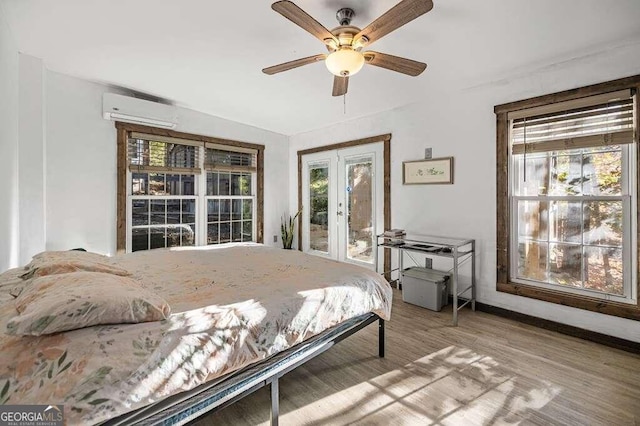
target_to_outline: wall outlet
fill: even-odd
[[[273,242],[276,243],[278,242],[278,237],[279,236],[275,235],[273,237]]]
[[[425,151],[425,159],[432,159],[432,148],[426,148]]]
[[[428,269],[432,269],[433,259],[429,258],[425,258],[425,268]]]

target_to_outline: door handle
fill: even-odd
[[[337,214],[339,216],[343,216],[343,212],[342,211],[338,211]]]

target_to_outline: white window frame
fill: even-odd
[[[199,146],[199,167],[201,171],[199,174],[195,174],[195,182],[194,195],[166,195],[162,196],[156,195],[132,195],[132,176],[134,172],[131,171],[127,162],[126,180],[126,253],[132,253],[132,230],[134,227],[132,223],[132,205],[134,200],[190,200],[195,199],[196,208],[195,219],[196,229],[195,242],[194,246],[204,246],[209,245],[207,241],[208,222],[207,219],[207,200],[212,199],[252,199],[252,240],[254,243],[257,239],[257,205],[258,201],[257,192],[257,171],[247,172],[241,172],[247,174],[251,174],[251,195],[237,196],[228,195],[218,196],[208,196],[206,193],[207,175],[210,171],[206,170],[204,166],[205,156],[205,146]],[[162,225],[146,225],[144,227],[156,227]],[[229,146],[229,150],[232,151],[234,147]],[[167,174],[173,174],[168,172],[160,172]],[[228,244],[226,243],[216,243],[219,244]]]
[[[206,191],[205,189],[204,202],[201,217],[205,228],[203,231],[203,240],[202,245],[209,245],[208,242],[208,200],[252,200],[252,242],[255,242],[256,238],[257,226],[256,218],[257,210],[257,172],[241,172],[244,174],[251,174],[251,195],[222,195],[214,196],[206,195]],[[208,173],[222,173],[220,172],[204,170],[204,184],[206,189],[206,181]],[[227,222],[244,222],[245,220],[242,216],[240,220],[235,220],[231,219]],[[224,243],[216,243],[219,244],[226,244]]]
[[[515,163],[519,156],[515,156],[512,152],[512,144],[509,142],[508,177],[510,219],[509,228],[510,244],[509,261],[510,281],[516,283],[604,300],[636,305],[638,300],[637,285],[637,228],[636,218],[637,214],[637,148],[635,143],[621,145],[623,175],[621,179],[622,195],[618,196],[592,196],[588,195],[570,196],[521,196],[515,195],[516,182]],[[538,281],[518,277],[519,244],[518,221],[518,200],[535,201],[623,201],[623,296],[587,289],[583,289]],[[513,139],[509,130],[509,141]],[[584,243],[576,244],[583,248]],[[584,275],[584,269],[581,267],[581,274]],[[509,122],[509,129],[513,126]]]

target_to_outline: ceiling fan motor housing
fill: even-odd
[[[355,16],[355,12],[350,8],[342,8],[337,11],[336,16],[336,17],[338,21],[341,26],[346,26],[350,25],[351,21]]]

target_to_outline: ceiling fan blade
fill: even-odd
[[[418,17],[430,11],[433,7],[433,0],[403,0],[378,18],[357,34],[353,40],[357,40],[361,37],[366,37],[366,42],[371,43],[376,41],[391,32],[397,29]]]
[[[346,77],[334,76],[334,80],[333,87],[332,96],[341,96],[347,93],[349,80],[349,77]]]
[[[365,63],[412,76],[419,76],[426,68],[428,66],[424,63],[396,56],[371,51],[363,52],[365,59]]]
[[[270,75],[293,69],[302,66],[321,61],[326,59],[327,54],[320,54],[280,64],[262,69],[263,73]]]
[[[327,29],[321,24],[292,2],[290,1],[278,1],[272,4],[272,9],[302,28],[326,44],[326,40],[330,40],[339,45],[339,43],[336,37]]]

